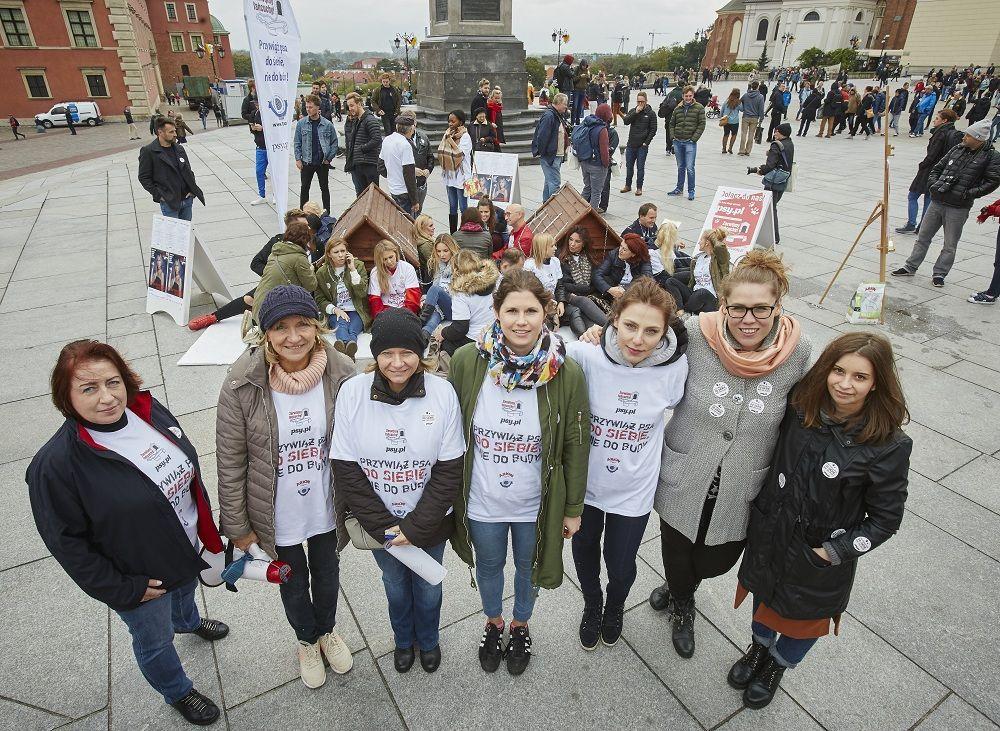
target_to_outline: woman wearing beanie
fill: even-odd
[[[695,591],[702,580],[727,573],[737,561],[744,547],[751,500],[757,495],[767,474],[788,394],[807,369],[811,347],[794,318],[784,313],[781,301],[789,286],[786,267],[775,252],[755,249],[746,254],[719,288],[719,309],[687,320],[689,373],[685,393],[665,429],[659,481],[653,506],[661,519],[661,544],[666,583],[651,594],[650,603],[655,610],[670,609],[673,617],[673,644],[679,655],[686,658],[694,654]]]
[[[259,301],[260,344],[244,353],[230,369],[219,395],[216,430],[218,482],[222,531],[242,550],[255,543],[273,558],[289,563],[292,569],[291,581],[279,587],[282,604],[295,635],[302,682],[309,688],[319,688],[326,680],[324,657],[336,674],[346,673],[353,665],[350,649],[335,631],[339,576],[338,549],[347,544],[347,534],[335,522],[331,468],[326,458],[333,426],[331,417],[342,383],[355,372],[350,359],[327,344],[321,335],[329,331],[311,294],[298,286],[282,285],[272,289]]]
[[[594,286],[609,305],[622,296],[631,282],[641,276],[653,276],[650,261],[650,252],[643,238],[637,234],[626,233],[619,248],[610,251],[594,274]]]
[[[316,273],[310,260],[309,253],[313,245],[313,231],[305,221],[294,221],[288,224],[283,240],[275,243],[268,258],[260,280],[253,293],[253,320],[260,324],[259,313],[261,304],[270,290],[281,285],[297,286],[311,293],[317,289]]]
[[[373,251],[374,266],[369,280],[368,297],[371,316],[376,318],[383,310],[405,308],[416,314],[420,312],[421,293],[419,279],[415,269],[409,262],[400,259],[400,251],[398,245],[388,240],[380,240]]]
[[[601,197],[609,171],[611,159],[611,150],[609,142],[609,127],[612,116],[609,104],[599,104],[594,114],[586,116],[580,124],[586,130],[588,137],[588,144],[585,149],[589,149],[590,153],[586,158],[580,157],[580,166],[583,177],[583,189],[581,195],[589,202],[595,211],[600,211]]]
[[[687,335],[684,325],[675,318],[675,305],[669,295],[650,277],[638,278],[620,299],[616,300],[599,348],[582,341],[570,343],[566,351],[584,370],[592,412],[588,480],[581,527],[573,539],[573,555],[585,606],[578,633],[583,649],[594,650],[599,641],[612,647],[621,636],[625,602],[636,576],[636,556],[651,512],[658,479],[665,409],[672,409],[683,396],[688,367],[686,355]],[[600,581],[602,533],[604,558],[608,579],[606,604]]]
[[[866,554],[892,537],[901,524],[906,498],[912,440],[900,430],[909,418],[890,343],[882,336],[857,332],[841,335],[829,345],[794,390],[780,426],[778,443],[767,479],[751,507],[746,551],[739,572],[737,607],[749,592],[753,594],[752,640],[746,655],[734,664],[727,680],[732,687],[743,690],[744,705],[759,710],[770,703],[786,670],[796,667],[819,638],[830,633],[831,619],[836,634],[841,614],[846,610],[858,566]]]
[[[774,140],[769,147],[765,163],[757,168],[749,168],[748,172],[764,176],[773,170],[778,169],[784,170],[791,174],[794,157],[794,144],[790,137],[792,133],[790,125],[786,122],[781,124],[775,129]],[[765,190],[770,190],[772,194],[772,209],[774,224],[775,246],[780,242],[780,238],[777,213],[777,203],[781,199],[787,183],[778,187],[772,185],[765,179],[764,184]]]
[[[357,343],[359,335],[370,326],[371,318],[366,294],[368,289],[368,274],[362,261],[354,257],[348,249],[347,242],[341,238],[330,238],[325,248],[324,263],[316,273],[317,287],[314,296],[320,312],[326,316],[329,327],[335,332],[337,340],[333,344],[335,349],[347,355],[353,362],[357,352]]]
[[[686,282],[675,276],[667,280],[663,286],[672,296],[678,308],[689,314],[699,314],[703,312],[710,312],[718,309],[718,292],[723,280],[730,273],[730,253],[726,245],[727,231],[721,227],[702,232],[699,242],[699,249],[692,260]]]
[[[552,298],[533,273],[513,268],[504,275],[493,297],[495,321],[476,342],[459,349],[451,360],[449,375],[461,403],[463,430],[471,439],[465,458],[464,487],[455,501],[456,529],[451,543],[460,557],[474,569],[487,621],[478,652],[482,669],[493,673],[505,656],[508,673],[519,676],[530,662],[531,640],[528,629],[538,587],[554,589],[563,582],[563,542],[579,530],[587,479],[590,415],[584,375],[579,365],[567,357],[563,340],[544,326],[546,309]],[[504,621],[502,607],[508,535],[514,547],[514,605],[508,646],[503,647]]]
[[[440,563],[453,528],[452,505],[460,489],[465,448],[458,401],[447,381],[430,374],[421,358],[425,340],[417,317],[404,309],[389,309],[376,317],[371,328],[374,363],[343,386],[335,411],[336,428],[330,452],[337,488],[335,499],[339,526],[349,517],[356,519],[362,529],[382,544],[390,533],[392,546],[418,546]],[[415,660],[414,643],[420,647],[420,664],[426,672],[434,672],[440,665],[439,629],[443,585],[431,585],[382,548],[372,552],[381,571],[395,643],[394,665],[397,672],[406,673]]]

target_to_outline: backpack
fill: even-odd
[[[589,123],[585,120],[574,127],[571,137],[572,146],[577,158],[581,161],[591,161],[600,159],[600,155],[597,142],[593,137],[593,132],[596,131],[599,136],[601,122],[598,119],[598,124]]]

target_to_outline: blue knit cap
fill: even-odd
[[[258,321],[262,331],[267,331],[283,318],[292,315],[299,315],[312,319],[320,319],[316,303],[312,295],[300,286],[294,285],[280,285],[270,290],[265,296],[258,313]]]

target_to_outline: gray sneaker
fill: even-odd
[[[913,273],[908,271],[904,266],[898,269],[891,272],[891,276],[898,277],[912,277],[916,275]]]

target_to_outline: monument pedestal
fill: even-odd
[[[503,92],[504,114],[526,109],[527,74],[524,68],[525,54],[523,43],[513,36],[484,36],[449,35],[426,38],[420,42],[419,103],[421,107],[447,112],[461,108],[468,116],[480,80],[487,77],[492,87],[499,86]]]

